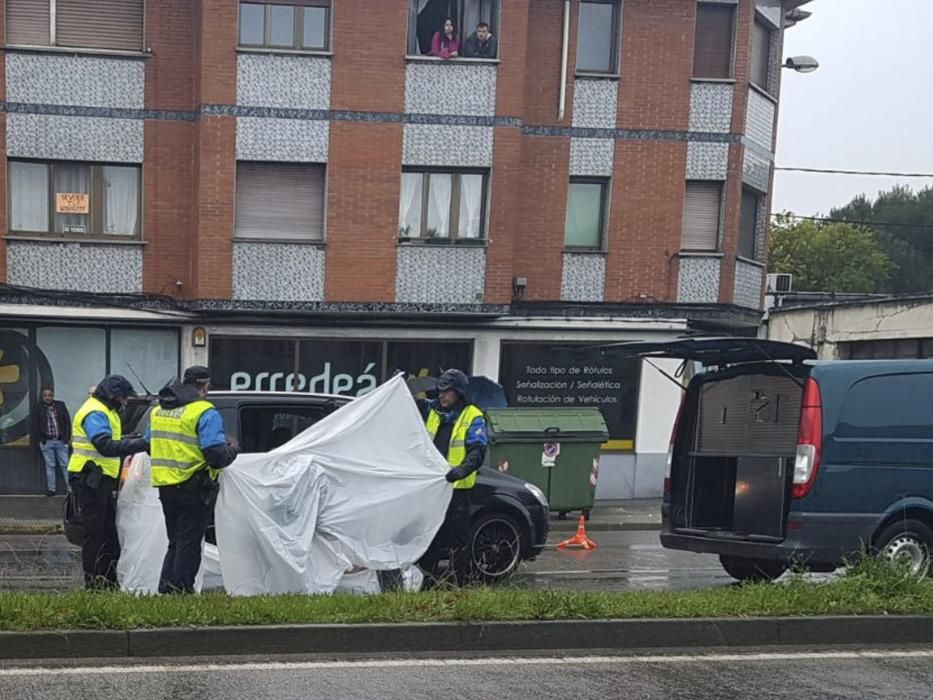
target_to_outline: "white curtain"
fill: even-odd
[[[139,214],[138,209],[138,170],[134,167],[104,166],[102,170],[103,180],[105,190],[104,195],[105,212],[104,221],[104,233],[110,235],[121,235],[132,236],[137,234]]]
[[[90,166],[73,164],[59,164],[55,165],[53,169],[54,187],[54,193],[90,193]],[[73,229],[66,231],[66,227],[82,227],[85,234],[90,234],[90,216],[86,214],[55,214],[55,232],[60,233],[78,234],[82,232]]]
[[[48,174],[47,165],[39,163],[10,162],[10,231],[47,232],[49,228],[49,207]]]
[[[452,180],[452,176],[448,174],[431,174],[429,178],[429,199],[427,228],[429,237],[445,238],[449,237],[450,211]]]
[[[458,234],[458,238],[476,239],[480,237],[482,209],[483,179],[481,174],[461,175],[460,196],[460,204]]]
[[[422,187],[423,175],[419,173],[406,173],[402,174],[399,214],[399,236],[417,237],[421,235],[421,219]]]

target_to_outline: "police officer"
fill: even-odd
[[[446,458],[450,466],[445,478],[453,485],[454,490],[443,524],[429,550],[429,555],[424,562],[430,570],[430,561],[443,547],[450,547],[450,568],[460,583],[465,583],[469,578],[472,567],[472,553],[469,548],[470,518],[470,494],[476,482],[476,472],[484,462],[488,440],[487,430],[482,411],[468,402],[469,380],[460,370],[452,369],[444,372],[437,381],[438,400],[429,403],[426,419],[426,427],[440,453]]]
[[[168,549],[163,562],[159,586],[159,593],[193,592],[195,578],[200,567],[202,543],[211,519],[218,491],[217,470],[230,466],[237,454],[236,446],[226,438],[220,414],[206,398],[210,389],[210,373],[206,367],[194,366],[185,370],[182,381],[163,388],[159,394],[159,405],[150,415],[149,434],[151,443],[152,485],[158,488],[168,536]]]
[[[119,375],[112,375],[103,379],[76,413],[72,425],[72,454],[68,463],[69,481],[77,499],[78,513],[83,525],[82,560],[86,588],[115,588],[117,583],[116,567],[120,552],[115,520],[115,492],[117,488],[122,457],[148,450],[148,443],[143,439],[123,439],[121,419],[118,412],[135,393],[130,381]]]

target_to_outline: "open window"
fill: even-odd
[[[475,32],[480,23],[487,23],[492,36],[498,42],[499,0],[409,0],[410,4],[408,42],[408,55],[430,55],[432,39],[435,33],[441,30],[446,19],[450,18],[454,21],[455,31],[461,45]],[[489,58],[496,58],[495,54]]]

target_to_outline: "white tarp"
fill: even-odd
[[[220,494],[215,511],[217,548],[207,545],[200,575],[205,588],[218,585],[220,573],[224,590],[231,594],[378,592],[374,570],[403,569],[406,588],[419,589],[422,580],[414,564],[427,549],[442,522],[453,490],[444,478],[448,465],[433,446],[403,378],[397,377],[369,394],[345,406],[270,453],[242,455],[220,475]],[[141,593],[155,592],[167,543],[157,491],[149,486],[149,459],[137,455],[131,466],[118,503],[117,523],[123,549],[118,569],[122,588]]]

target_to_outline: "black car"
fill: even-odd
[[[476,484],[472,491],[471,525],[471,540],[475,576],[482,581],[492,583],[508,578],[522,561],[535,559],[542,552],[548,533],[548,505],[543,493],[533,485],[485,466],[478,472]],[[228,437],[237,439],[242,453],[258,453],[267,452],[285,443],[318,421],[353,399],[343,396],[287,392],[247,392],[217,391],[211,393],[209,399],[221,414]],[[140,398],[132,401],[125,410],[123,420],[125,433],[143,433],[145,428],[145,417],[154,400]],[[80,544],[80,531],[66,523],[66,534],[73,543]],[[427,573],[437,576],[443,572],[432,571]]]

